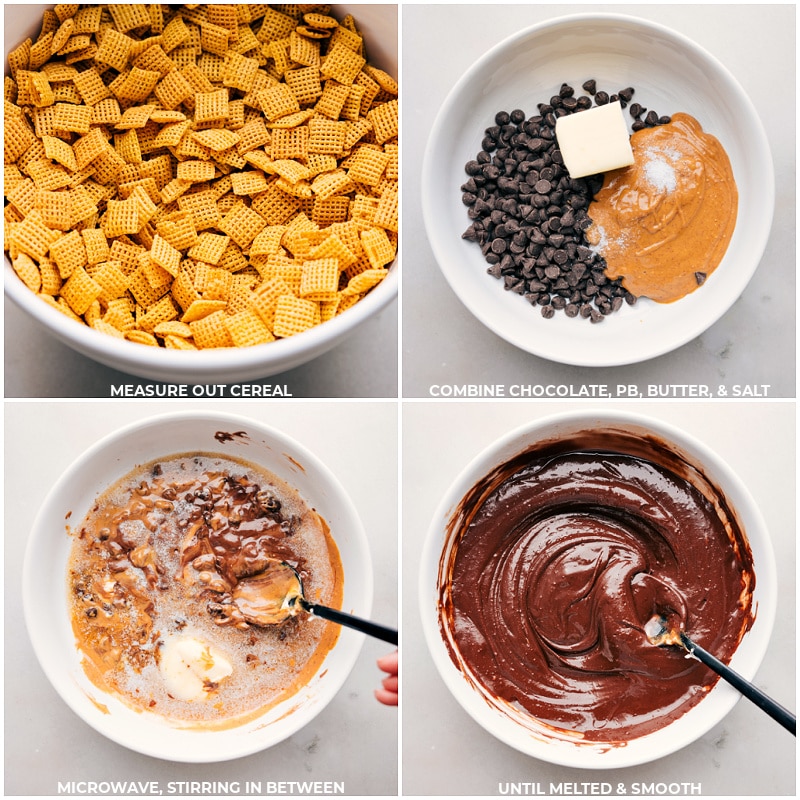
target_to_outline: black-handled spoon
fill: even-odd
[[[796,717],[789,711],[717,658],[689,638],[685,632],[669,631],[664,616],[654,616],[645,627],[645,634],[652,644],[660,646],[666,645],[681,646],[689,653],[711,669],[735,688],[744,696],[755,704],[789,731],[796,736]]]
[[[297,614],[300,609],[319,617],[356,630],[394,645],[398,645],[398,631],[393,629],[323,605],[312,603],[305,598],[301,578],[292,566],[276,559],[270,559],[258,575],[242,579],[233,591],[233,601],[247,622],[261,626],[268,626],[282,623],[286,619]]]

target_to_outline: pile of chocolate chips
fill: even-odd
[[[462,237],[479,244],[489,266],[488,273],[503,281],[506,289],[522,295],[532,304],[540,306],[543,317],[550,318],[560,309],[569,317],[584,317],[596,323],[622,306],[623,301],[633,304],[637,299],[621,285],[621,279],[611,280],[605,275],[606,261],[590,248],[584,234],[592,223],[586,211],[603,184],[603,174],[572,180],[565,167],[555,136],[556,118],[591,108],[593,104],[602,105],[619,100],[623,108],[628,107],[635,89],[626,88],[613,95],[597,90],[594,79],[582,84],[587,94],[576,98],[574,88],[564,83],[549,103],[538,103],[538,115],[528,118],[522,110],[502,111],[495,116],[495,125],[486,129],[480,153],[464,167],[469,178],[460,189],[472,223]],[[634,103],[629,106],[634,131],[670,122],[670,117],[662,117]]]

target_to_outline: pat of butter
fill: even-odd
[[[190,635],[168,636],[162,645],[159,666],[168,691],[174,698],[190,701],[206,699],[214,686],[232,674],[232,665],[224,655],[209,643]]]
[[[556,138],[565,164],[571,178],[577,178],[604,172],[631,165],[634,161],[629,135],[619,101],[558,118],[556,122]]]

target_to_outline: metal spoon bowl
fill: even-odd
[[[270,559],[262,571],[257,575],[241,580],[233,591],[233,601],[248,623],[264,627],[279,624],[303,611],[372,636],[394,645],[398,645],[398,631],[326,606],[309,602],[305,597],[301,578],[293,567],[287,563],[276,559]]]
[[[714,656],[692,641],[684,631],[670,629],[664,616],[656,615],[649,620],[644,627],[644,632],[650,643],[656,646],[679,646],[685,649],[689,655],[696,658],[711,669],[788,730],[796,737],[796,717],[790,712]]]

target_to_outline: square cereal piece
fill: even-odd
[[[309,253],[310,258],[315,259],[325,259],[332,258],[337,260],[340,270],[344,270],[354,264],[357,260],[356,256],[352,253],[338,236],[326,229],[327,236],[316,246],[311,249]]]
[[[314,153],[336,155],[343,152],[346,130],[345,123],[328,119],[324,117],[315,117],[310,120],[308,126],[309,132],[308,153]]]
[[[146,313],[140,316],[137,322],[140,329],[152,334],[157,325],[176,320],[179,314],[178,309],[170,296],[166,295],[160,299],[148,309]]]
[[[225,323],[231,338],[236,347],[246,347],[273,342],[275,338],[262,319],[254,312],[248,309],[243,309],[225,319]]]
[[[71,198],[69,191],[44,191],[38,190],[36,196],[36,206],[40,213],[43,222],[46,226],[55,230],[68,231],[71,227]]]
[[[142,69],[159,72],[162,77],[173,71],[177,71],[174,63],[159,44],[154,44],[145,50],[132,61],[133,65]]]
[[[276,306],[273,327],[273,334],[279,338],[284,338],[299,334],[314,327],[320,323],[320,312],[318,304],[312,301],[290,295],[283,295],[278,300]]]
[[[107,261],[99,265],[97,269],[93,271],[92,276],[93,280],[102,287],[102,291],[98,298],[107,306],[111,301],[125,296],[128,288],[129,280],[125,274],[120,268],[117,262]]]
[[[179,210],[188,211],[192,214],[195,230],[199,232],[211,228],[218,228],[222,218],[215,193],[211,189],[181,196],[177,200]]]
[[[110,323],[104,318],[93,319],[90,325],[93,329],[106,335],[125,340],[125,333]]]
[[[249,171],[235,172],[231,175],[233,194],[241,196],[249,196],[256,195],[267,190],[268,187],[266,178],[263,172],[254,170]]]
[[[185,181],[192,183],[200,183],[212,180],[215,174],[215,167],[213,163],[209,161],[185,161],[178,163],[177,168],[176,176],[178,180]]]
[[[317,113],[334,120],[339,118],[343,107],[350,93],[352,86],[343,84],[329,78],[325,83],[322,93],[314,109]]]
[[[79,138],[73,145],[73,151],[75,155],[77,166],[80,171],[93,162],[108,149],[109,145],[105,138],[101,129],[96,127],[91,129],[86,135]]]
[[[126,331],[124,335],[126,340],[139,344],[147,346],[155,347],[159,346],[157,339],[153,334],[143,331],[134,329],[132,330]]]
[[[92,112],[91,125],[115,125],[121,120],[122,114],[118,100],[113,97],[109,97],[102,100],[92,106]]]
[[[133,42],[131,38],[113,28],[106,28],[103,33],[102,39],[99,40],[99,47],[94,60],[121,72],[127,67]]]
[[[231,31],[223,27],[209,23],[201,25],[201,46],[205,52],[223,57],[227,54],[229,47],[229,42],[231,35]]]
[[[292,62],[306,66],[318,66],[320,63],[320,47],[319,42],[300,35],[296,30],[290,33],[289,38],[289,57]]]
[[[28,171],[35,184],[38,189],[47,190],[54,190],[66,187],[71,184],[71,178],[69,172],[60,165],[52,163],[44,157],[33,161],[28,166]]]
[[[218,311],[224,311],[227,304],[225,300],[215,300],[198,298],[189,305],[182,316],[180,320],[190,325],[193,323],[209,315]]]
[[[350,203],[350,197],[343,195],[321,199],[315,198],[311,217],[312,221],[321,227],[325,227],[337,222],[345,222],[348,218]]]
[[[266,6],[262,22],[257,34],[257,39],[262,42],[268,43],[274,40],[286,38],[296,27],[296,20],[290,15]]]
[[[332,172],[324,173],[316,177],[312,183],[312,189],[314,193],[318,198],[323,199],[339,194],[348,192],[354,187],[346,173],[343,169],[338,169]]]
[[[380,145],[398,135],[398,101],[395,99],[377,106],[367,113],[367,119],[371,124],[373,128],[375,139]]]
[[[143,128],[149,120],[151,115],[156,108],[152,103],[140,106],[134,106],[125,110],[115,128],[119,130],[127,130],[139,128]]]
[[[12,264],[14,270],[26,286],[34,293],[38,293],[42,286],[42,279],[40,269],[31,257],[24,253],[20,253],[13,259]]]
[[[187,323],[175,319],[162,322],[154,326],[153,333],[158,336],[164,338],[168,336],[174,336],[186,339],[191,338],[192,334],[191,328]]]
[[[191,138],[202,146],[215,153],[219,154],[237,145],[240,139],[239,134],[231,130],[217,129],[211,129],[192,133]]]
[[[88,228],[81,231],[81,235],[83,239],[86,251],[88,264],[92,265],[107,261],[109,257],[109,249],[108,242],[101,228]]]
[[[138,137],[136,130],[132,129],[122,134],[116,134],[114,137],[114,148],[118,155],[128,164],[138,164],[142,162],[142,155]]]
[[[351,180],[371,186],[377,185],[389,162],[389,155],[382,150],[366,146],[360,146],[347,163],[347,173]]]
[[[238,203],[224,216],[219,225],[219,229],[225,233],[242,248],[247,247],[253,240],[257,234],[266,227],[267,221],[258,213],[242,203]]]
[[[290,69],[285,73],[284,79],[301,106],[313,105],[323,93],[319,68],[315,66],[302,67],[304,68]]]
[[[181,252],[170,244],[167,240],[163,238],[160,234],[156,233],[153,238],[152,244],[149,255],[152,261],[174,277],[176,277],[178,273],[182,256]]]
[[[299,297],[318,302],[323,301],[329,301],[336,298],[340,275],[339,262],[336,258],[322,258],[303,262],[302,274],[299,292]]]
[[[103,288],[94,280],[90,277],[82,267],[76,267],[61,289],[61,296],[66,302],[71,310],[79,316],[85,313],[102,292]]]
[[[306,125],[291,129],[277,129],[273,131],[269,151],[273,159],[304,159],[308,156],[309,130]]]
[[[202,349],[213,348],[223,348],[235,346],[227,327],[226,322],[227,316],[223,310],[218,310],[202,318],[189,323],[193,334],[193,339],[198,348]]]
[[[279,119],[293,113],[300,111],[300,106],[298,101],[290,86],[286,84],[281,83],[263,90],[259,96],[260,107],[266,118],[271,121]]]
[[[229,272],[209,264],[199,262],[194,282],[195,287],[204,300],[222,300],[228,303],[233,282],[233,275]]]
[[[150,17],[147,11],[147,6],[143,4],[110,4],[107,8],[114,22],[115,26],[119,31],[126,32],[139,28],[149,27],[151,23]]]
[[[371,228],[361,232],[361,239],[362,245],[373,268],[379,269],[390,263],[395,258],[396,250],[390,241],[384,229],[380,228]]]
[[[276,307],[279,299],[285,295],[293,295],[292,289],[282,276],[274,276],[265,279],[261,284],[257,285],[250,299],[250,309],[260,317],[268,327],[272,329]]]
[[[368,269],[352,277],[343,291],[342,295],[361,295],[367,292],[383,280],[388,274],[388,270],[382,269]]]
[[[230,240],[228,236],[206,232],[199,234],[198,241],[188,250],[187,255],[189,258],[217,266]]]
[[[297,211],[299,204],[297,199],[285,193],[273,183],[268,186],[267,190],[252,198],[251,208],[262,217],[266,224],[273,225],[281,225],[290,219]]]
[[[177,47],[181,45],[189,39],[189,31],[181,15],[177,14],[166,24],[161,35],[161,47],[168,54]]]
[[[115,93],[120,100],[130,100],[136,102],[143,102],[152,94],[161,77],[159,72],[141,69],[138,67],[133,67],[121,83],[117,85]]]
[[[42,258],[39,263],[39,270],[41,277],[41,293],[54,296],[58,295],[63,284],[63,280],[54,261],[48,258]]]
[[[229,97],[227,87],[209,92],[202,92],[195,95],[195,122],[200,123],[221,121],[227,119],[229,112]]]
[[[194,302],[200,300],[200,295],[194,287],[192,275],[182,267],[171,288],[171,293],[173,297],[179,305],[184,311],[190,308]]]
[[[365,87],[355,83],[351,87],[341,111],[340,116],[344,119],[355,121],[361,118],[363,97],[365,93]]]
[[[50,256],[55,262],[63,279],[70,277],[76,269],[86,266],[88,262],[85,246],[81,234],[74,230],[69,233],[61,236],[50,245]],[[82,315],[83,311],[78,311],[73,307],[76,312]]]
[[[355,79],[366,63],[366,59],[362,57],[356,52],[340,42],[335,42],[330,48],[321,65],[321,72],[324,77],[333,79],[342,84],[349,85],[353,83]]]
[[[237,132],[239,136],[239,141],[237,145],[238,152],[242,155],[258,148],[262,147],[270,142],[271,135],[262,119],[258,118],[245,123]]]
[[[157,222],[156,229],[159,235],[175,248],[181,250],[189,248],[197,242],[198,236],[192,215],[187,211],[178,211],[164,216]]]
[[[389,183],[385,188],[380,196],[374,219],[374,223],[379,226],[386,229],[397,233],[399,225],[399,211],[398,188],[396,183]]]
[[[68,103],[58,103],[55,108],[54,127],[60,130],[75,132],[81,134],[89,134],[92,117],[92,111],[91,107],[82,105],[75,105]]]
[[[252,90],[260,64],[256,59],[246,57],[236,52],[227,52],[222,82],[224,86],[247,93]]]
[[[154,89],[154,93],[164,109],[170,110],[177,108],[181,103],[194,96],[194,90],[191,84],[180,71],[175,70],[166,74],[157,84]]]
[[[113,239],[124,234],[138,233],[141,227],[139,219],[139,205],[134,197],[131,197],[123,201],[108,200],[106,212],[101,219],[101,226],[107,238]]]
[[[81,72],[77,72],[72,80],[82,98],[84,103],[89,106],[94,106],[99,102],[111,96],[111,92],[103,81],[97,69],[93,66]]]

